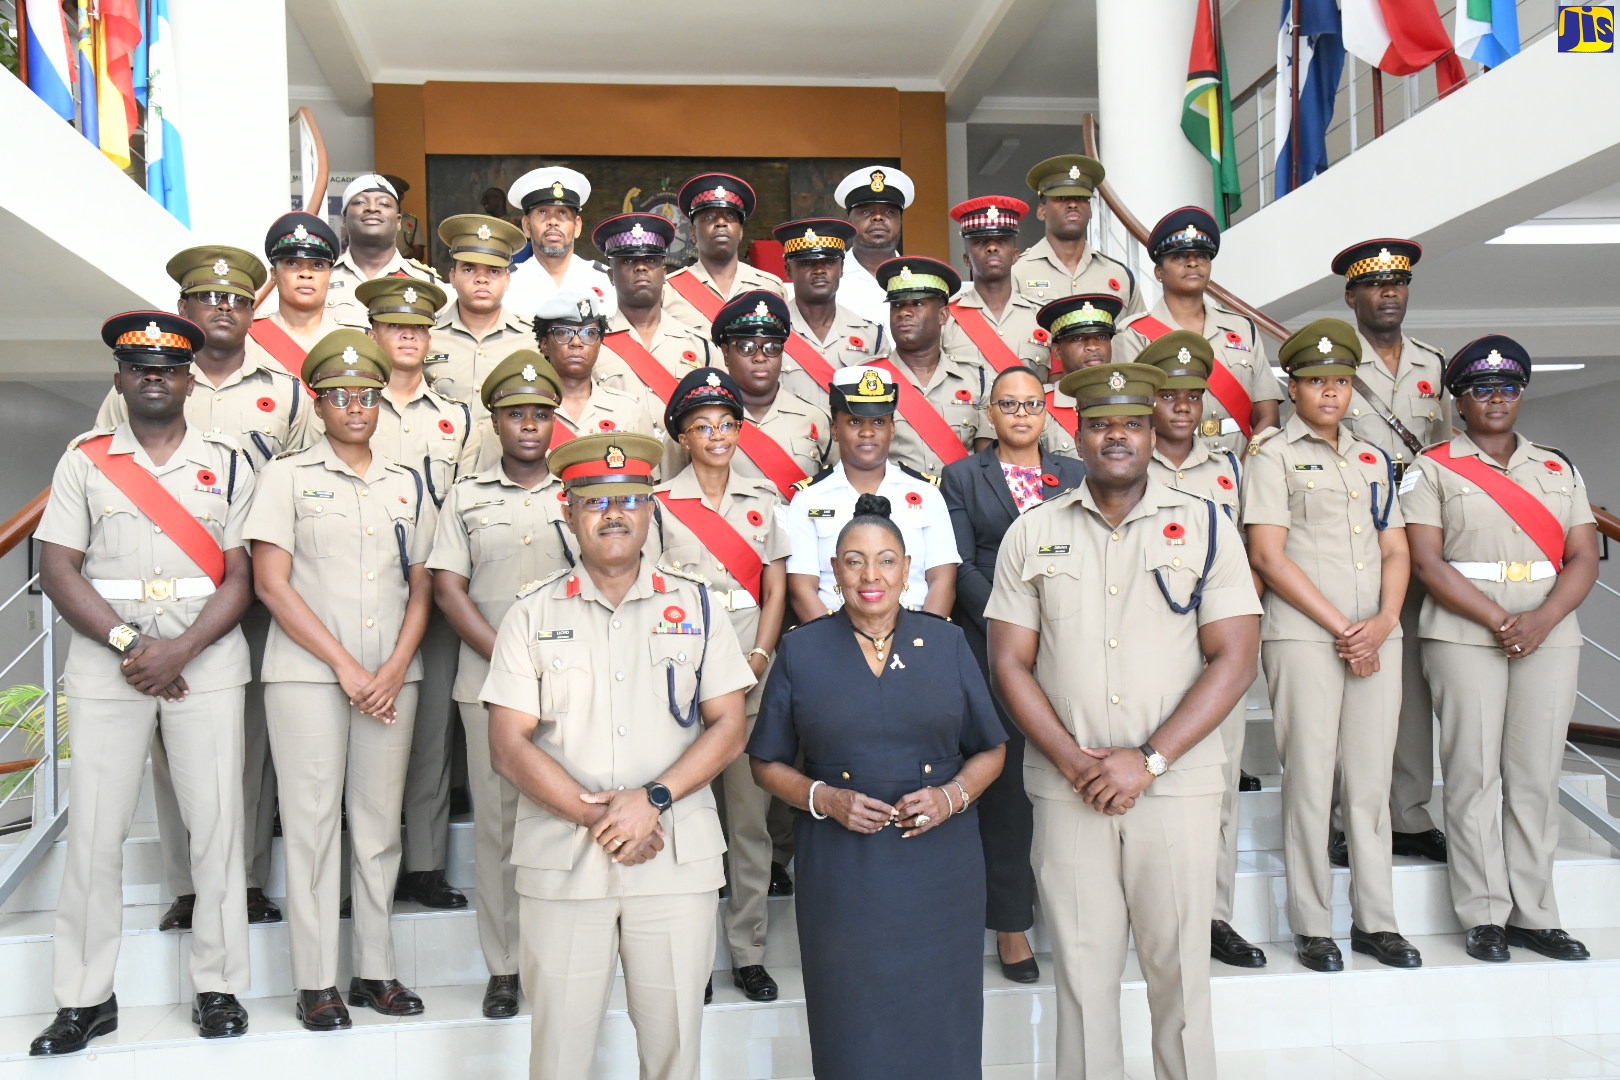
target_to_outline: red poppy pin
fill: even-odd
[[[764,518],[758,511],[751,510],[747,512],[747,520],[751,526],[759,527],[763,524]]]
[[[680,623],[685,620],[686,614],[682,608],[673,605],[664,609],[663,616],[665,620],[670,623]]]
[[[1549,460],[1543,463],[1545,467],[1548,471],[1555,472],[1563,472],[1563,466],[1561,462],[1554,460]]]
[[[604,292],[600,287],[592,286],[592,291],[596,294],[598,298],[604,298]]]
[[[217,482],[217,476],[212,471],[205,469],[197,471],[197,480],[199,484],[210,487],[214,486]]]
[[[1420,380],[1417,384],[1417,388],[1421,395],[1427,397],[1432,396],[1434,392],[1432,384],[1426,380]]]
[[[449,419],[441,419],[438,425],[440,432],[447,434],[455,434],[455,429],[454,425]]]
[[[1178,540],[1183,538],[1185,534],[1185,527],[1178,522],[1171,522],[1164,527],[1163,534],[1167,539],[1174,540]]]
[[[1358,456],[1360,461],[1366,464],[1373,465],[1378,463],[1378,456],[1371,452],[1361,452]]]
[[[1231,478],[1224,475],[1217,476],[1217,482],[1220,487],[1226,490],[1232,490],[1235,486]]]
[[[855,335],[850,335],[848,340],[851,347],[858,350],[864,350],[866,346],[863,339]]]
[[[682,354],[682,359],[689,363],[695,363],[697,358],[696,353],[691,350],[685,350]]]
[[[562,490],[557,493],[557,500],[561,503],[567,503],[567,494],[566,490]]]
[[[1117,292],[1121,289],[1121,284],[1116,278],[1110,278],[1108,284],[1110,289]]]
[[[812,423],[810,426],[809,435],[812,440],[819,440],[819,432],[816,424]]]
[[[611,432],[616,430],[616,424],[610,419],[604,419],[599,422],[599,430],[605,432]]]
[[[1041,479],[1043,484],[1048,487],[1055,487],[1059,485],[1059,478],[1053,474],[1047,473],[1042,475]]]
[[[267,413],[275,411],[276,403],[274,399],[270,397],[262,397],[257,400],[256,405],[259,410]]]
[[[1239,345],[1243,343],[1242,335],[1234,331],[1227,331],[1225,335],[1227,342],[1232,345]]]
[[[908,505],[914,506],[918,506],[922,505],[923,499],[919,491],[908,491],[905,496],[905,500]]]
[[[965,389],[961,389],[955,392],[955,398],[958,402],[965,403],[971,403],[972,399],[971,393]]]
[[[1050,334],[1045,328],[1037,327],[1032,334],[1032,340],[1039,344],[1047,344],[1050,339]]]

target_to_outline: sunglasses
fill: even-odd
[[[1487,385],[1474,385],[1466,388],[1463,392],[1475,402],[1483,403],[1488,402],[1499,396],[1506,402],[1511,402],[1519,400],[1524,390],[1523,386],[1516,384],[1491,384]]]

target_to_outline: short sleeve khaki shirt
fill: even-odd
[[[480,393],[484,379],[506,357],[519,349],[536,349],[532,324],[514,313],[503,309],[494,328],[480,337],[467,328],[460,313],[459,301],[453,301],[441,314],[439,323],[432,330],[430,361],[425,366],[424,373],[432,390],[444,398],[466,404],[471,410],[475,422],[481,422],[489,415],[482,403]]]
[[[476,425],[470,407],[442,396],[421,382],[410,396],[402,400],[389,387],[383,390],[376,431],[372,439],[372,448],[395,462],[409,467],[422,475],[435,506],[441,504],[457,477],[477,470],[486,428],[491,439],[495,436],[487,423]]]
[[[1396,372],[1392,375],[1371,344],[1358,330],[1363,359],[1357,374],[1423,447],[1450,438],[1452,421],[1452,403],[1441,382],[1445,356],[1433,347],[1404,336]],[[1345,422],[1359,439],[1382,448],[1400,466],[1415,460],[1413,452],[1365,397],[1353,390],[1350,410]]]
[[[1195,438],[1187,457],[1178,465],[1174,465],[1155,448],[1150,462],[1149,476],[1151,480],[1214,502],[1234,524],[1239,521],[1240,493],[1240,469],[1237,455],[1231,452],[1211,451],[1203,440]]]
[[[890,364],[899,377],[907,380],[928,402],[953,430],[964,449],[971,450],[976,438],[989,435],[986,419],[980,405],[987,395],[996,374],[977,352],[966,353],[942,352],[926,386],[899,357],[891,358]],[[891,460],[932,476],[939,476],[948,462],[924,441],[901,411],[894,413],[894,434],[890,452]]]

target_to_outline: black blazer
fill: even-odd
[[[957,570],[956,601],[953,618],[963,628],[982,663],[986,636],[984,613],[991,593],[999,547],[1006,532],[1019,515],[992,445],[944,468],[941,490],[950,513],[958,552],[962,560]],[[1045,500],[1077,488],[1084,476],[1084,465],[1077,459],[1041,451],[1041,472],[1059,478],[1056,487],[1042,488]]]

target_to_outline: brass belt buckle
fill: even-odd
[[[1531,564],[1524,562],[1510,562],[1505,565],[1505,576],[1507,581],[1518,582],[1529,580],[1531,573]]]
[[[145,599],[153,601],[167,601],[173,594],[173,579],[152,579],[144,582]]]
[[[1220,435],[1221,431],[1221,424],[1220,420],[1208,419],[1201,422],[1199,430],[1202,435],[1208,437],[1216,437]]]

